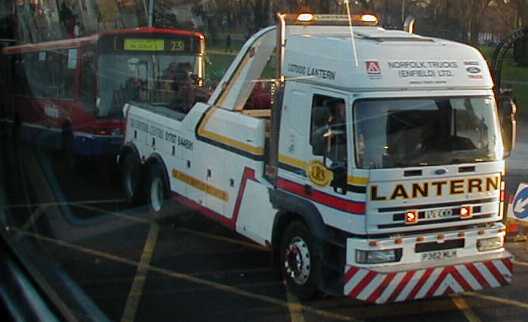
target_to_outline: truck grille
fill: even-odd
[[[483,208],[483,204],[498,202],[498,197],[485,199],[436,204],[410,206],[386,208],[382,208],[378,209],[379,215],[389,216],[390,220],[384,222],[377,225],[377,229],[386,229],[407,228],[415,226],[423,226],[437,224],[459,222],[468,222],[469,220],[484,219],[490,218],[497,215],[496,211],[491,212],[489,208]],[[410,210],[418,210],[418,222],[414,224],[409,224],[405,223],[405,213]],[[460,214],[461,206],[473,205],[473,216],[469,219],[461,219]]]
[[[458,202],[444,203],[425,205],[406,206],[402,207],[381,208],[377,211],[380,213],[394,212],[410,210],[415,209],[426,209],[441,208],[458,206],[476,204],[481,204],[485,203],[498,202],[498,198],[486,198],[488,199],[473,200]]]

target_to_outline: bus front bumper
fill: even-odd
[[[121,146],[123,144],[124,138],[122,135],[95,135],[77,132],[79,133],[74,133],[73,151],[75,155],[90,157],[109,156],[115,155],[118,153]]]

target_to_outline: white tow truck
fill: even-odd
[[[278,14],[278,25],[260,31],[248,40],[207,102],[197,103],[186,113],[148,104],[127,104],[124,109],[127,121],[125,142],[119,158],[125,189],[130,200],[147,200],[153,212],[159,214],[171,211],[169,198],[194,209],[257,243],[271,248],[290,289],[303,299],[310,298],[318,291],[376,303],[398,302],[508,285],[512,279],[512,257],[504,248],[503,206],[505,158],[511,150],[512,142],[504,142],[502,131],[514,131],[513,115],[499,116],[492,81],[486,62],[477,50],[463,44],[380,28],[376,15],[331,16],[306,14],[294,15]],[[251,106],[256,89],[272,83],[271,97],[259,100],[259,106]],[[262,76],[275,68],[276,77],[269,80]]]

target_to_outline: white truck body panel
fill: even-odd
[[[300,32],[288,38],[288,50],[285,57],[285,74],[287,78],[303,77],[312,82],[335,88],[343,88],[353,92],[422,89],[436,90],[443,89],[455,90],[474,89],[493,89],[493,83],[486,62],[478,50],[468,46],[450,41],[421,37],[398,31],[389,31],[378,28],[356,28],[355,35],[359,66],[355,66],[352,43],[350,33],[345,26],[332,32],[310,33],[311,28],[307,27],[305,33]],[[334,55],[337,52],[350,54],[344,55]]]
[[[210,216],[233,228],[242,234],[254,239],[259,235],[258,242],[264,245],[271,238],[269,218],[255,221],[252,215],[257,210],[272,209],[269,198],[263,198],[269,186],[255,180],[263,177],[263,162],[252,160],[235,153],[230,153],[217,146],[205,143],[197,139],[197,134],[208,140],[214,140],[219,144],[233,144],[249,151],[262,154],[264,143],[264,121],[243,114],[221,109],[213,109],[206,112],[207,108],[206,104],[197,104],[189,114],[181,121],[175,118],[177,112],[168,112],[154,108],[150,111],[145,108],[130,105],[125,108],[128,118],[125,142],[136,147],[144,161],[156,154],[162,159],[169,174],[171,190],[180,201],[192,207],[207,211]],[[196,127],[204,113],[208,113],[197,131]],[[244,173],[244,169],[251,169],[251,179]],[[270,219],[274,217],[274,212],[270,211]],[[239,189],[243,184],[245,189]]]

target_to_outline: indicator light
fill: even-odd
[[[462,206],[460,209],[460,218],[463,219],[468,219],[473,217],[473,207],[471,206]]]
[[[416,210],[410,210],[412,211],[408,211],[405,215],[405,223],[408,224],[414,224],[418,223],[418,211]]]
[[[378,241],[370,241],[369,244],[370,247],[377,247],[379,245]]]

